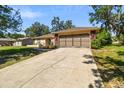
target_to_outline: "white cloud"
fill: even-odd
[[[14,9],[18,10],[19,8],[21,15],[21,17],[24,18],[32,19],[40,17],[43,17],[44,15],[44,14],[38,11],[36,11],[32,10],[32,6],[24,5],[16,5],[11,7],[15,8]]]
[[[21,11],[21,16],[24,18],[36,18],[44,16],[43,15],[43,14],[39,12],[29,11],[31,10],[27,10],[25,11]]]

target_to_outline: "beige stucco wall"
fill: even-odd
[[[34,40],[34,45],[39,45],[40,44],[44,46],[47,46],[48,44],[48,39],[44,40],[46,39],[41,39],[43,40]],[[51,44],[54,45],[55,45],[55,39],[51,39]]]
[[[45,46],[46,44],[45,40],[34,40],[34,44],[37,45],[41,44],[41,45]]]
[[[21,41],[17,41],[13,43],[13,46],[22,46],[22,42]]]
[[[54,46],[55,44],[55,39],[51,39],[51,42]]]

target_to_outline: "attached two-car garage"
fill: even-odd
[[[90,46],[90,39],[89,34],[79,34],[75,35],[63,35],[59,36],[59,46],[62,47],[85,47],[89,48]]]
[[[99,32],[99,28],[89,27],[75,27],[77,28],[66,29],[68,30],[63,30],[55,32],[53,32],[53,33],[55,37],[55,45],[59,47],[78,47],[91,48],[91,39],[95,39],[96,37],[96,33]]]

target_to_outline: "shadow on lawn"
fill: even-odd
[[[21,57],[32,56],[36,55],[42,52],[43,51],[35,50],[37,49],[27,48],[24,48],[20,49],[16,49],[4,50],[0,50],[0,64],[3,64],[7,62],[7,61],[11,61],[16,60],[14,61],[20,60]]]
[[[105,57],[104,61],[105,59],[105,61],[110,63],[111,64],[115,64],[117,66],[124,66],[124,61],[116,59],[113,59],[113,58],[106,56],[108,57]]]
[[[124,55],[124,51],[118,51],[117,54],[121,56],[123,56]]]
[[[87,59],[92,59],[92,58],[96,61],[94,62],[100,66],[102,66],[102,68],[95,69],[91,69],[92,72],[95,77],[101,77],[102,79],[103,80],[98,79],[100,80],[96,80],[95,79],[94,84],[89,84],[89,88],[97,87],[98,88],[102,87],[102,82],[107,83],[112,80],[116,78],[117,78],[119,79],[117,80],[122,79],[124,80],[124,69],[123,71],[119,68],[122,67],[124,68],[124,61],[116,59],[110,58],[112,57],[106,56],[105,58],[103,57],[94,56],[88,55],[83,56]],[[94,63],[93,61],[91,62],[87,61],[82,63],[90,64]],[[105,65],[109,65],[114,66],[114,68],[110,67],[105,67]],[[112,86],[115,87],[121,87],[118,85],[114,85],[116,86]],[[103,60],[102,61],[102,62],[99,61]],[[123,86],[124,88],[124,85]]]
[[[88,87],[91,88],[95,88],[93,87],[99,88],[103,87],[103,86],[100,73],[99,73],[98,69],[91,69],[92,74],[96,77],[98,78],[95,80],[94,79],[93,85],[91,82]]]
[[[123,71],[119,68],[123,66],[124,68],[124,61],[119,60],[111,58],[111,57],[106,56],[105,58],[99,57],[95,57],[97,56],[94,57],[96,62],[97,62],[97,64],[104,67],[105,68],[99,68],[98,71],[102,74],[100,74],[103,81],[104,82],[108,83],[110,81],[115,78],[116,78],[120,79],[121,77],[124,81],[124,71]],[[113,68],[109,67],[105,67],[106,64],[110,64],[111,65],[115,67]],[[99,62],[100,59],[104,60],[106,62]],[[113,86],[116,87],[121,87],[119,85],[115,85],[117,86]],[[124,85],[123,86],[124,88]]]
[[[87,64],[92,64],[93,62],[93,56],[91,55],[84,55],[83,57],[86,59],[85,62],[81,62]]]
[[[88,86],[90,88],[102,88],[102,80],[95,80],[93,85],[91,82]]]

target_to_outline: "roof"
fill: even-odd
[[[9,38],[0,38],[0,41],[17,41],[15,39]]]
[[[54,36],[51,32],[50,34],[43,35],[38,37],[34,37],[33,39],[45,39],[50,38],[54,38]]]
[[[17,40],[20,40],[31,39],[30,37],[26,37],[22,38],[18,38]]]
[[[58,32],[53,32],[53,34],[56,34],[67,33],[78,32],[76,31],[80,32],[84,32],[87,33],[93,30],[99,31],[100,29],[101,28],[93,27],[77,27],[73,28],[64,30],[56,31]]]
[[[98,30],[101,28],[93,27],[77,27],[73,28],[64,30],[56,31],[58,32],[53,32],[49,34],[44,35],[32,38],[35,39],[49,39],[47,38],[51,39],[49,38],[54,38],[54,34],[64,34],[62,33],[67,34],[73,34],[71,33],[75,34],[86,33],[88,33],[92,30],[100,31]]]

